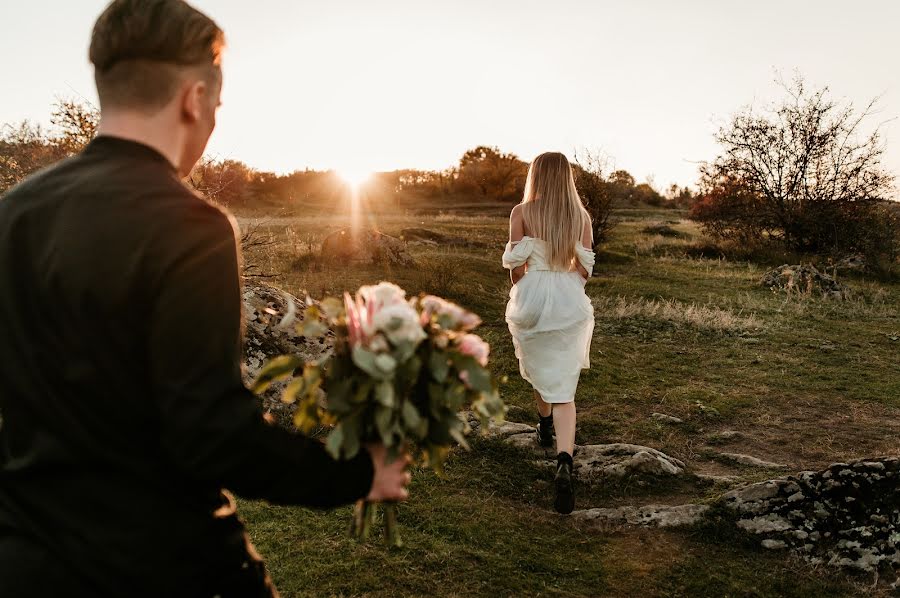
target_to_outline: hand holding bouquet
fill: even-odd
[[[331,298],[307,307],[300,329],[305,336],[320,336],[332,330],[334,337],[333,353],[322,361],[303,364],[298,356],[283,356],[270,362],[261,372],[254,389],[260,392],[277,379],[291,379],[283,394],[283,401],[295,404],[294,422],[305,433],[322,424],[332,426],[326,440],[326,449],[336,458],[352,458],[366,443],[383,443],[390,459],[409,449],[439,473],[454,440],[468,449],[465,436],[469,426],[459,413],[468,406],[481,421],[485,430],[490,419],[502,420],[506,410],[487,367],[490,346],[472,331],[482,322],[479,317],[452,303],[431,295],[407,299],[402,288],[384,281],[378,285],[361,287],[354,297],[345,293],[343,301]],[[361,539],[367,537],[375,516],[373,505],[363,500],[356,507],[352,531]],[[385,537],[390,546],[400,545],[394,504],[385,504]],[[302,364],[302,374],[294,375]]]

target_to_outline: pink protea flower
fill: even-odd
[[[359,312],[356,304],[351,297],[346,291],[343,297],[347,323],[349,343],[353,346],[363,343],[362,332],[359,319]]]

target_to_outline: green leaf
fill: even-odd
[[[393,446],[392,438],[394,410],[390,408],[382,406],[377,406],[375,413],[375,424],[383,443],[388,447]]]
[[[261,394],[267,390],[274,382],[286,379],[291,377],[296,369],[304,362],[296,355],[283,355],[274,358],[267,362],[260,371],[256,379],[251,386],[251,390],[256,394]]]
[[[335,459],[341,459],[341,448],[344,442],[344,435],[342,425],[338,423],[329,434],[326,440],[326,449],[331,456]]]
[[[370,380],[366,380],[360,384],[355,392],[352,400],[353,404],[358,405],[365,402],[373,386],[373,382]]]
[[[392,408],[395,404],[395,393],[393,384],[389,381],[380,381],[375,387],[375,398],[377,402],[385,407]]]
[[[428,386],[429,408],[431,415],[436,418],[439,417],[441,411],[444,407],[446,402],[445,400],[446,394],[444,387],[436,383],[430,383]]]
[[[329,411],[338,414],[348,413],[352,408],[351,398],[352,380],[348,378],[343,378],[329,385],[326,396],[326,404]]]
[[[397,361],[404,362],[410,358],[416,352],[417,345],[409,341],[400,341],[395,344],[395,353]]]
[[[357,455],[361,445],[360,432],[360,420],[358,416],[351,416],[344,419],[341,423],[344,433],[343,449],[345,458],[350,459]]]
[[[370,376],[378,380],[382,380],[388,377],[376,364],[376,354],[361,346],[359,345],[353,347],[351,355],[354,364]]]
[[[455,352],[451,354],[451,359],[456,368],[461,372],[466,372],[468,378],[467,383],[472,389],[484,392],[490,392],[493,388],[490,373],[476,361],[473,357]]]
[[[443,383],[446,379],[450,366],[450,362],[445,352],[436,350],[431,353],[429,360],[429,368],[433,377],[436,382]]]
[[[423,419],[414,404],[409,400],[404,400],[402,408],[402,417],[406,428],[414,433],[417,439],[423,439],[427,432],[427,420]]]

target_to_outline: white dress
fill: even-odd
[[[564,271],[549,265],[546,243],[541,239],[525,236],[520,241],[507,243],[502,259],[504,268],[512,269],[527,263],[527,272],[510,290],[506,313],[506,319],[512,338],[522,377],[549,403],[564,403],[573,401],[581,369],[589,368],[589,354],[594,322],[593,306],[584,291],[585,281],[578,271]],[[577,243],[577,259],[590,275],[595,259],[594,253]]]

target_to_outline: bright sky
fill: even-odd
[[[900,4],[894,0],[759,0],[755,1],[651,0],[610,1],[590,0],[439,0],[427,1],[195,0],[193,4],[213,17],[227,32],[224,102],[209,151],[219,157],[240,159],[259,169],[285,172],[306,167],[357,170],[448,167],[468,148],[481,144],[496,145],[527,160],[548,149],[571,153],[577,147],[601,148],[640,181],[651,175],[657,188],[696,181],[697,161],[714,158],[717,150],[711,136],[718,123],[744,104],[763,104],[780,93],[773,79],[779,69],[788,80],[798,68],[813,85],[829,85],[835,96],[860,104],[882,95],[877,121],[886,121],[887,167],[900,175]],[[46,122],[55,95],[95,97],[86,51],[93,22],[106,0],[31,0],[3,3],[0,14],[4,88],[0,96],[0,123],[29,119]]]

